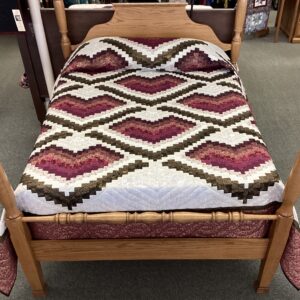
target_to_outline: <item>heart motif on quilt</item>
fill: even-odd
[[[126,103],[122,101],[114,98],[112,96],[106,95],[95,97],[87,100],[79,98],[74,96],[69,95],[65,95],[51,103],[51,108],[53,108],[67,112],[71,114],[82,118],[106,111],[120,106]]]
[[[239,172],[243,174],[248,171],[263,164],[271,159],[266,147],[262,144],[254,140],[250,140],[235,146],[231,146],[226,144],[215,142],[210,141],[205,143],[190,151],[186,155],[189,157],[202,162],[206,164]]]
[[[149,121],[140,119],[133,117],[127,119],[119,123],[112,125],[110,128],[129,137],[149,142],[154,144],[181,134],[186,131],[195,126],[195,123],[172,116],[173,117],[167,117],[160,120],[154,121]]]
[[[171,89],[185,82],[185,80],[181,78],[169,75],[163,75],[152,78],[147,78],[135,75],[133,75],[120,80],[116,82],[116,83],[132,90],[148,94],[153,94],[165,91],[169,89]]]
[[[198,94],[194,94],[183,99],[178,102],[181,103],[192,108],[204,110],[217,113],[222,113],[246,104],[246,102],[243,96],[237,93],[233,92],[230,92],[216,96],[211,96]]]
[[[216,70],[222,68],[223,62],[218,60],[213,62],[205,52],[198,49],[196,49],[188,52],[180,59],[176,62],[175,67],[184,72],[201,71],[205,71],[207,72]]]
[[[63,76],[69,73],[78,72],[86,73],[91,75],[96,74],[100,72],[105,72],[118,70],[127,67],[128,63],[125,58],[115,51],[111,49],[107,49],[96,54],[93,57],[89,57],[84,55],[77,55],[68,65],[62,72]]]
[[[79,175],[82,175],[86,173],[103,168],[123,158],[122,155],[100,145],[94,146],[83,150],[76,153],[72,151],[53,145],[51,145],[40,152],[34,155],[30,158],[29,163],[34,166],[48,172],[65,178],[69,180]]]

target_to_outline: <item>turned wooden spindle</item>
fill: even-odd
[[[244,31],[244,26],[247,8],[247,0],[239,0],[237,3],[234,30],[234,34],[232,42],[231,57],[231,61],[235,66],[237,62],[240,54],[240,50],[242,41],[242,35]]]
[[[288,179],[286,184],[283,196],[283,202],[281,206],[277,211],[277,214],[282,216],[285,217],[289,217],[293,216],[293,208],[295,204],[300,197],[300,153],[299,151],[297,158],[291,171]]]
[[[174,212],[118,212],[96,213],[92,214],[84,213],[76,213],[72,214],[68,213],[60,213],[55,215],[43,216],[28,216],[22,217],[22,222],[54,222],[59,224],[80,223],[94,223],[117,224],[142,223],[146,223],[148,224],[162,222],[185,223],[189,223],[206,221],[223,222],[261,221],[270,221],[275,220],[279,217],[276,215],[248,214],[241,212],[215,212],[207,213],[184,211],[176,211]]]
[[[22,214],[18,208],[17,208],[15,199],[14,192],[10,184],[6,174],[1,164],[0,165],[0,202],[4,207],[6,211],[6,218],[9,219],[15,219],[21,216]]]
[[[65,12],[64,1],[62,0],[54,0],[53,2],[55,10],[56,19],[58,24],[59,30],[61,34],[61,45],[63,53],[64,58],[67,59],[70,55],[72,51],[71,47],[71,43],[70,40],[68,36],[68,32],[67,21]]]

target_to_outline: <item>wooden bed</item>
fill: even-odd
[[[162,213],[156,212],[131,213],[125,212],[99,213],[95,214],[81,213],[70,214],[64,213],[46,216],[24,216],[21,211],[17,208],[14,193],[2,167],[0,165],[0,200],[6,211],[6,223],[15,249],[24,272],[35,296],[42,296],[46,294],[46,288],[40,264],[41,261],[115,260],[134,260],[201,259],[246,259],[261,260],[261,266],[255,290],[259,293],[267,292],[285,247],[293,220],[293,207],[300,194],[300,155],[296,162],[286,185],[282,204],[275,214],[249,214],[235,211],[225,212],[210,212],[204,213],[187,211]],[[114,224],[123,224],[133,222],[153,223],[162,221],[183,223],[205,221],[220,221],[241,222],[252,220],[268,220],[274,222],[267,238],[248,239],[240,238],[177,238],[131,239],[71,240],[33,240],[27,223],[34,222],[56,222],[60,224],[91,222]],[[231,51],[231,60],[233,64],[237,63],[241,45],[241,40],[247,4],[247,0],[239,0],[237,6],[233,38],[231,43],[221,42],[214,32],[209,26],[194,23],[187,17],[184,4],[116,4],[113,18],[107,23],[92,27],[85,37],[84,42],[94,37],[109,36],[132,37],[186,37],[200,39],[214,43],[226,51]],[[59,29],[61,33],[61,44],[64,56],[66,59],[78,45],[72,45],[68,35],[67,21],[62,0],[54,0]]]

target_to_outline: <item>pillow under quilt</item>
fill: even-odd
[[[63,69],[62,74],[67,74],[73,72],[79,72],[83,71],[92,75],[97,73],[113,71],[124,69],[146,69],[167,71],[174,72],[178,71],[182,72],[211,71],[223,68],[233,68],[227,55],[222,49],[208,42],[191,39],[175,39],[157,38],[145,39],[139,38],[133,39],[104,37],[91,40],[81,45],[72,55]],[[93,51],[101,48],[101,52]],[[95,55],[91,55],[91,53],[98,53]]]

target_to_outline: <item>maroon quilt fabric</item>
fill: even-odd
[[[212,237],[221,238],[225,237],[232,238],[257,238],[264,237],[268,231],[269,226],[268,222],[262,221],[257,222],[250,221],[240,223],[230,222],[202,222],[182,224],[176,223],[156,223],[152,224],[136,223],[122,225],[118,224],[97,224],[93,223],[60,225],[53,223],[35,223],[30,225],[34,238],[41,239],[57,240],[66,239],[107,239],[130,238],[181,238]]]
[[[17,257],[15,253],[14,249],[11,243],[8,232],[2,237],[0,237],[0,292],[8,296],[13,288],[17,273]]]
[[[293,226],[292,226],[288,242],[284,253],[281,260],[281,266],[284,273],[289,281],[299,290],[300,290],[300,231],[299,224],[295,222],[294,222]]]

